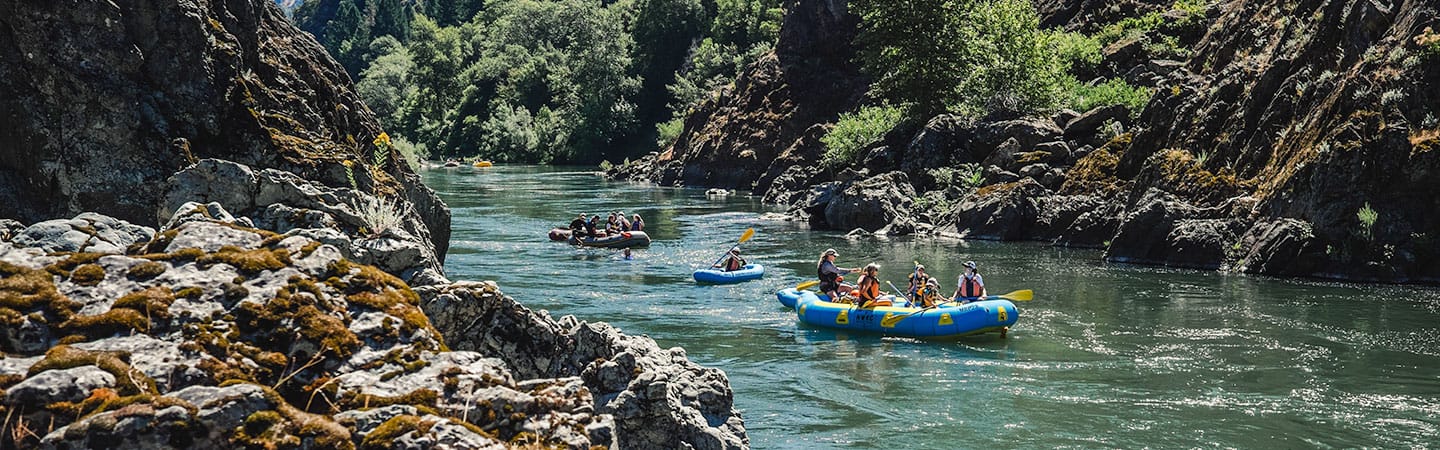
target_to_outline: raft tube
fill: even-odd
[[[645,232],[641,231],[632,231],[630,232],[623,232],[612,236],[576,238],[572,236],[567,240],[571,244],[589,247],[610,248],[620,248],[645,247],[649,245],[651,240]]]
[[[717,284],[730,284],[762,278],[764,273],[764,267],[760,264],[747,264],[738,270],[727,272],[719,269],[711,268],[707,268],[694,271],[693,276],[696,281],[700,283]]]
[[[798,320],[809,325],[837,329],[878,333],[886,335],[928,339],[945,339],[991,332],[1002,332],[1019,320],[1019,312],[1013,303],[1007,300],[988,300],[959,304],[949,304],[928,310],[901,306],[885,306],[869,308],[860,308],[856,305],[829,302],[824,296],[808,291],[800,291],[790,288],[776,293],[781,303],[795,308]],[[902,319],[893,318],[908,315]]]
[[[473,166],[477,168],[491,167],[494,164],[490,161],[478,161],[473,163]]]

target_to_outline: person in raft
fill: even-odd
[[[619,226],[619,230],[623,232],[627,232],[632,231],[631,224],[629,220],[625,215],[623,211],[617,212],[617,222]]]
[[[838,252],[832,248],[824,251],[821,256],[817,265],[817,275],[820,282],[819,287],[820,291],[826,295],[833,301],[840,299],[837,294],[848,292],[849,287],[841,284],[841,275],[859,271],[859,268],[844,269],[838,268],[834,263],[834,259],[838,256]]]
[[[868,308],[876,306],[890,306],[889,300],[881,301],[880,296],[881,291],[878,276],[879,265],[870,262],[863,270],[856,288],[852,293],[856,294],[856,303],[862,308]]]
[[[723,268],[724,271],[729,272],[740,270],[747,264],[747,261],[740,256],[740,251],[739,247],[733,247],[722,260],[722,261],[712,266],[712,268]]]
[[[909,277],[909,284],[905,293],[913,303],[919,303],[918,293],[924,286],[929,277],[923,265],[917,264],[915,269]]]
[[[633,214],[631,221],[631,225],[632,231],[643,231],[644,226],[644,222],[639,214]]]
[[[589,221],[585,225],[586,234],[593,237],[597,236],[597,229],[598,225],[599,217],[598,215],[593,215]]]
[[[972,261],[967,261],[964,263],[965,271],[957,280],[957,289],[954,294],[952,301],[960,303],[964,303],[978,300],[986,296],[986,292],[982,278],[978,271],[976,263]]]
[[[585,236],[586,221],[585,214],[582,213],[570,223],[569,228],[573,236],[578,237],[576,238]]]

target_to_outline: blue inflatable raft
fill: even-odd
[[[853,304],[831,303],[825,295],[789,288],[777,292],[777,299],[784,305],[795,308],[798,319],[803,323],[821,327],[878,333],[887,335],[931,339],[944,339],[993,332],[1004,332],[1019,320],[1019,312],[1013,303],[1007,300],[985,300],[961,304],[946,304],[929,310],[900,306],[884,306],[869,308],[861,308]]]
[[[719,269],[709,268],[701,269],[694,271],[693,276],[696,281],[700,283],[717,284],[729,284],[763,278],[764,268],[762,264],[747,264],[738,270],[727,272]]]

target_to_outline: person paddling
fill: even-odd
[[[959,303],[965,303],[977,300],[986,296],[986,292],[983,279],[979,273],[975,262],[971,261],[964,262],[965,271],[957,280],[957,289],[952,297],[952,301]]]
[[[738,246],[732,248],[722,261],[712,266],[714,268],[723,268],[724,271],[731,272],[742,269],[747,263],[747,261],[740,257],[740,250]]]
[[[859,271],[859,268],[844,269],[838,268],[833,261],[838,256],[838,252],[832,248],[824,251],[821,256],[817,265],[817,275],[820,282],[819,287],[820,291],[828,296],[831,301],[839,300],[838,294],[844,291],[846,287],[840,284],[840,276],[849,273]]]

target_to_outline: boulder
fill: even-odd
[[[112,254],[123,253],[128,246],[148,241],[156,235],[153,228],[135,225],[125,221],[94,213],[83,213],[72,219],[59,219],[40,222],[25,228],[12,238],[11,242],[16,246],[36,248],[48,252],[87,252]]]
[[[1017,182],[988,186],[981,189],[958,205],[954,214],[957,232],[964,238],[999,240],[1017,240],[1026,239],[1029,235],[1030,229],[1040,215],[1040,209],[1035,200],[1050,193],[1034,179],[1024,178]]]
[[[915,196],[914,188],[910,185],[908,176],[903,172],[897,171],[868,178],[858,182],[848,184],[844,189],[834,193],[824,209],[825,222],[833,229],[843,229],[862,228],[868,231],[877,230],[900,218],[907,217],[910,213],[910,206]]]
[[[543,313],[534,313],[498,291],[492,282],[480,283],[458,283],[443,287],[424,287],[417,290],[423,299],[422,306],[452,348],[475,351],[500,358],[518,378],[580,377],[595,402],[595,412],[613,416],[615,439],[627,448],[743,448],[748,446],[743,421],[733,406],[733,395],[723,371],[701,367],[688,361],[680,348],[662,350],[650,338],[626,336],[608,325],[584,323],[568,316],[556,322]]]
[[[1251,227],[1242,240],[1245,244],[1234,269],[1247,273],[1292,275],[1306,275],[1324,272],[1326,259],[1323,249],[1314,235],[1313,227],[1308,223],[1297,219],[1281,218],[1263,220]]]
[[[430,229],[411,210],[412,203],[381,199],[355,189],[330,187],[304,180],[291,173],[270,169],[256,171],[244,165],[228,161],[203,160],[173,175],[168,181],[163,208],[175,207],[168,213],[162,213],[159,218],[172,224],[186,215],[196,216],[198,201],[207,201],[200,218],[217,218],[224,223],[231,213],[243,215],[232,222],[242,225],[252,224],[265,230],[284,234],[299,229],[327,229],[335,232],[325,236],[354,236],[348,244],[326,241],[340,248],[346,257],[362,264],[375,265],[415,285],[446,282],[437,248],[431,245]],[[215,180],[225,180],[216,184],[206,184]]]
[[[5,404],[13,406],[40,407],[58,402],[79,402],[89,396],[94,389],[115,386],[116,379],[114,375],[94,365],[85,365],[73,368],[47,370],[31,376],[5,390]]]
[[[928,182],[928,170],[940,167],[946,167],[958,162],[974,162],[984,159],[987,154],[978,154],[971,152],[970,142],[973,138],[976,130],[974,121],[961,116],[942,114],[929,120],[904,149],[900,169],[915,176],[917,180]]]
[[[1171,194],[1151,189],[1124,217],[1106,253],[1106,260],[1118,262],[1152,264],[1179,267],[1214,269],[1221,267],[1233,247],[1238,247],[1240,235],[1247,228],[1243,220],[1216,216],[1220,209],[1199,209]]]
[[[1104,142],[1094,143],[1095,137],[1101,126],[1106,122],[1112,120],[1119,122],[1126,122],[1130,113],[1125,105],[1109,105],[1094,108],[1069,122],[1064,131],[1064,138],[1071,140],[1076,140],[1098,146]]]

